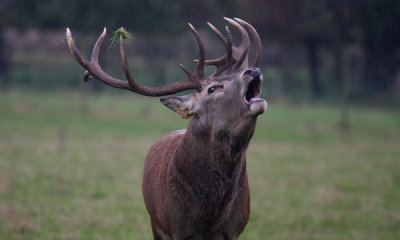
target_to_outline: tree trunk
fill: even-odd
[[[349,81],[348,81],[350,69],[349,68],[349,62],[346,60],[342,44],[338,42],[333,49],[333,54],[335,63],[334,70],[334,76],[340,96],[340,104],[341,108],[340,111],[339,128],[344,131],[348,131],[350,127],[349,110],[348,106],[349,86]]]
[[[320,98],[322,94],[322,90],[318,73],[319,71],[318,51],[318,43],[315,38],[309,38],[306,42],[307,57],[308,61],[311,80],[311,86],[312,96],[315,98]]]
[[[10,65],[10,58],[8,53],[8,49],[6,45],[5,32],[4,28],[0,25],[0,87],[6,89],[10,87],[9,73]]]
[[[391,89],[394,86],[396,73],[398,68],[398,63],[392,53],[387,52],[383,52],[383,50],[379,49],[366,48],[366,65],[364,73],[363,93],[365,97],[370,98],[375,98],[384,99],[388,97],[387,94]]]

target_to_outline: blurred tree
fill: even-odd
[[[382,94],[390,90],[393,85],[395,79],[395,75],[399,68],[400,64],[400,1],[394,0],[377,1],[369,0],[364,1],[364,4],[357,6],[361,9],[360,19],[360,23],[362,31],[362,36],[361,40],[366,54],[366,63],[364,75],[365,82],[361,89],[368,95]]]
[[[7,47],[7,43],[5,37],[5,29],[6,25],[10,22],[10,14],[8,10],[10,4],[12,0],[4,0],[0,6],[0,87],[7,88],[9,87],[10,83],[9,75],[10,67],[10,59],[9,48]]]
[[[72,0],[68,1],[58,0],[37,0],[33,1],[29,0],[14,0],[9,6],[8,11],[11,11],[12,19],[11,24],[24,28],[29,27],[52,29],[57,29],[68,26],[74,29],[99,32],[105,25],[111,29],[117,29],[122,25],[133,30],[146,33],[150,33],[154,32],[154,26],[161,30],[168,31],[174,30],[175,25],[169,23],[174,22],[175,4],[164,1],[123,0],[114,1],[100,0]]]
[[[212,22],[220,22],[222,17],[236,17],[239,12],[239,4],[238,0],[205,0],[201,1],[195,0],[174,0],[177,7],[176,13],[181,19],[185,19],[185,21],[189,21],[196,25],[200,24],[204,24],[205,21]]]
[[[5,27],[0,24],[0,85],[4,88],[8,88],[10,84],[9,79],[9,78],[10,58],[8,49],[6,45],[7,45],[4,32],[4,28]]]

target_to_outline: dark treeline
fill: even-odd
[[[205,28],[205,22],[209,21],[221,26],[223,16],[243,18],[253,24],[259,32],[264,42],[263,65],[272,89],[289,97],[309,96],[314,99],[329,98],[382,101],[399,102],[400,80],[400,1],[396,0],[264,0],[209,0],[201,1],[193,0],[155,1],[123,0],[116,1],[72,0],[68,1],[56,0],[3,0],[0,6],[0,77],[3,87],[13,86],[13,76],[19,76],[14,68],[13,55],[14,43],[9,36],[10,29],[16,29],[22,32],[31,29],[42,31],[64,31],[65,26],[88,35],[100,33],[103,26],[113,30],[123,26],[131,32],[161,41],[172,36],[178,37],[187,32],[186,22]],[[168,70],[155,71],[156,79],[163,78]],[[160,46],[175,44],[170,42]]]

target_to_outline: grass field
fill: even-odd
[[[78,93],[35,93],[13,91],[0,93],[0,239],[84,239],[152,239],[148,216],[141,195],[141,178],[145,155],[153,142],[168,132],[186,127],[188,121],[179,119],[174,113],[161,105],[157,99],[141,98],[133,94],[111,94],[88,96],[85,109],[80,104]],[[400,239],[400,112],[375,109],[350,109],[350,128],[345,131],[338,130],[339,109],[331,106],[298,105],[294,106],[269,102],[269,109],[260,117],[255,135],[248,151],[248,169],[251,191],[251,219],[240,239],[393,239]]]

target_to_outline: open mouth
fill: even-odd
[[[259,98],[259,97],[261,90],[261,82],[260,78],[256,77],[258,78],[254,78],[248,85],[246,93],[244,97],[245,103],[249,104],[255,102],[260,101],[264,101],[263,99]]]

